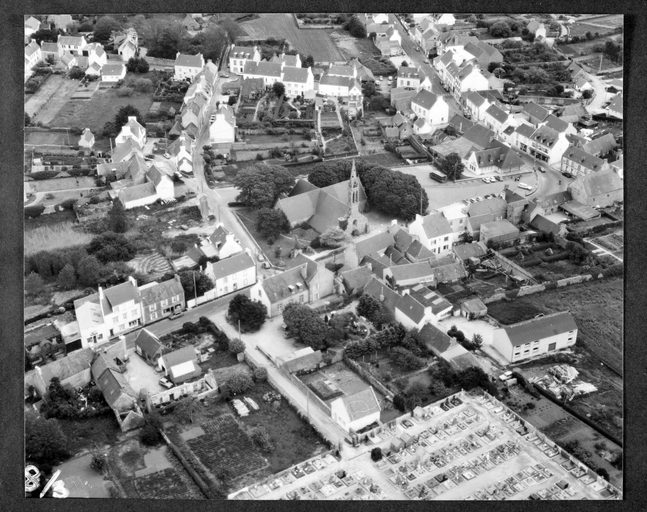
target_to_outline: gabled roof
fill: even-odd
[[[51,42],[41,41],[41,52],[58,53],[58,50],[59,51],[57,43]]]
[[[468,210],[469,217],[474,217],[482,215],[493,214],[505,214],[507,208],[507,204],[504,199],[497,197],[494,198],[486,199],[482,201],[478,201],[469,205]]]
[[[430,323],[426,323],[419,332],[419,338],[431,351],[437,355],[441,354],[447,350],[451,345],[451,338],[445,333]]]
[[[523,112],[525,112],[529,115],[535,118],[539,119],[540,122],[544,121],[549,115],[549,111],[537,104],[532,101],[524,105]]]
[[[425,315],[425,307],[421,304],[409,294],[405,294],[402,298],[398,303],[396,307],[399,310],[416,324],[419,324],[423,319]]]
[[[562,121],[574,123],[578,121],[582,118],[588,117],[589,115],[588,111],[580,103],[568,105],[562,110],[561,117]]]
[[[507,326],[503,328],[513,346],[519,346],[530,342],[576,330],[578,328],[572,315],[568,312],[558,312]]]
[[[353,395],[341,397],[337,400],[341,400],[352,422],[357,420],[381,411],[381,409],[372,386],[369,387]]]
[[[145,328],[144,328],[139,331],[135,340],[135,346],[140,348],[143,353],[149,357],[154,357],[159,354],[160,355],[164,346],[155,335]]]
[[[605,161],[586,152],[582,149],[571,145],[562,155],[562,159],[566,159],[576,163],[592,171],[599,171],[604,165]]]
[[[485,232],[491,237],[500,236],[510,234],[518,234],[520,230],[504,218],[500,220],[496,220],[489,222],[484,223],[480,225],[481,235]]]
[[[172,352],[165,354],[162,356],[169,370],[176,366],[184,363],[190,361],[197,361],[198,357],[195,348],[192,346],[187,346]]]
[[[26,347],[28,347],[45,339],[50,339],[56,336],[60,336],[60,332],[58,328],[52,323],[47,323],[49,324],[42,325],[28,331],[25,331],[24,336],[24,343]]]
[[[60,45],[81,46],[86,42],[83,36],[66,36],[60,35],[58,38],[58,42]]]
[[[540,214],[536,214],[529,225],[543,233],[549,233],[558,234],[560,231],[559,223],[557,223]]]
[[[271,77],[280,78],[282,74],[282,64],[265,61],[258,62],[254,61],[246,61],[244,67],[243,74],[248,75],[264,76]]]
[[[339,219],[346,216],[349,210],[347,203],[341,201],[331,194],[328,193],[322,189],[316,198],[316,202],[313,215],[308,222],[312,228],[321,234],[330,227],[337,227]]]
[[[570,192],[566,191],[563,191],[551,194],[550,194],[543,197],[536,201],[541,207],[546,208],[552,207],[558,205],[564,204],[572,199]]]
[[[507,120],[509,115],[498,107],[493,104],[486,110],[486,114],[490,116],[500,123],[505,123]]]
[[[248,253],[243,252],[218,261],[216,262],[210,263],[213,273],[217,279],[228,276],[233,275],[246,269],[255,268],[255,263],[252,257]]]
[[[356,269],[349,270],[340,274],[345,286],[349,290],[363,289],[366,284],[373,278],[373,272],[366,266],[361,266]]]
[[[256,50],[256,47],[234,46],[230,51],[229,57],[236,59],[252,59],[254,55],[254,50]]]
[[[66,52],[61,57],[60,62],[67,66],[76,61],[76,56],[70,53]]]
[[[616,112],[622,114],[623,112],[623,98],[622,94],[617,94],[607,108],[608,111],[612,112]]]
[[[421,284],[416,284],[409,292],[414,299],[423,306],[431,308],[432,313],[435,315],[451,308],[452,304],[443,297],[437,292]]]
[[[384,253],[384,256],[388,258],[391,264],[404,264],[408,263],[403,254],[399,251],[392,245],[387,248]]]
[[[283,82],[298,83],[307,83],[309,75],[309,68],[293,67],[285,67],[283,70]]]
[[[320,189],[334,197],[341,202],[346,204],[348,201],[348,193],[350,184],[350,180],[346,180]],[[366,201],[366,194],[364,188],[360,180],[359,187],[359,198],[360,203]]]
[[[466,260],[471,257],[479,258],[483,256],[487,253],[487,249],[485,245],[481,242],[474,242],[470,243],[466,243],[453,246],[452,250],[457,257],[462,261]]]
[[[393,277],[394,282],[397,284],[402,281],[414,279],[424,279],[434,275],[434,273],[428,261],[415,263],[410,263],[402,265],[397,265],[389,267]]]
[[[509,204],[516,202],[523,201],[527,202],[527,199],[521,196],[512,190],[510,189],[506,189],[505,192],[505,198],[504,196],[505,201]]]
[[[598,138],[586,143],[582,145],[582,149],[586,152],[592,154],[607,154],[610,150],[615,149],[618,145],[612,133],[608,133]]]
[[[35,40],[32,40],[25,48],[25,56],[29,57],[31,56],[38,51],[41,51],[41,47],[37,44]]]
[[[396,306],[402,297],[399,294],[388,286],[388,285],[374,277],[364,288],[364,293],[378,299],[391,314],[394,314]],[[382,296],[384,300],[380,300]]]
[[[142,305],[146,306],[158,303],[162,300],[170,300],[172,297],[177,296],[183,297],[184,291],[179,281],[174,278],[159,283],[155,282],[151,283],[145,287],[140,287],[139,292],[141,299]]]
[[[140,302],[140,296],[137,287],[129,280],[128,281],[105,289],[104,294],[105,297],[111,310],[116,306],[123,304],[129,301]]]
[[[515,130],[518,134],[527,138],[530,138],[533,134],[535,132],[535,128],[531,125],[526,123],[521,123]]]
[[[408,66],[409,67],[401,66],[397,72],[397,77],[400,78],[419,79],[420,77],[419,73],[417,68]]]
[[[89,128],[85,128],[83,131],[81,138],[89,142],[94,139],[94,135],[92,133]]]
[[[432,93],[425,89],[422,89],[412,100],[412,104],[416,103],[415,104],[426,110],[428,110],[438,101],[440,97]]]
[[[43,380],[47,386],[53,377],[58,377],[62,382],[67,379],[87,370],[91,365],[92,361],[96,354],[91,348],[87,347],[72,352],[65,357],[39,367],[42,373]]]
[[[134,401],[137,397],[137,395],[127,381],[123,375],[111,369],[107,369],[98,379],[94,378],[97,385],[101,390],[107,403],[112,407],[124,395],[129,397]]]
[[[102,376],[105,371],[110,370],[118,371],[118,368],[114,360],[107,356],[106,354],[100,353],[93,362],[91,366],[91,370],[92,378],[96,381]]]
[[[602,171],[590,173],[584,176],[580,176],[569,185],[569,189],[580,187],[588,197],[592,197],[617,191],[623,189],[623,180],[611,169]]]
[[[352,88],[356,82],[353,77],[349,77],[328,75],[323,75],[320,80],[320,85],[326,85],[344,87]]]
[[[359,261],[365,256],[384,251],[390,246],[394,244],[394,238],[388,231],[384,231],[363,240],[355,243],[355,248]]]
[[[399,251],[403,253],[406,252],[414,241],[414,239],[407,231],[400,227],[392,234],[395,246]]]
[[[294,293],[299,291],[297,284],[301,283],[301,289],[305,290],[307,285],[301,271],[305,271],[305,264],[292,268],[274,276],[268,277],[261,281],[261,285],[268,297],[270,303],[276,303],[281,301],[290,296],[294,296]],[[292,292],[289,286],[292,286]]]
[[[550,148],[554,146],[557,142],[560,134],[556,131],[544,125],[539,127],[533,134],[531,138],[535,141],[542,145]]]
[[[475,91],[469,91],[465,93],[463,93],[466,101],[468,101],[473,104],[477,107],[479,107],[486,101],[485,98]]]
[[[449,121],[449,125],[453,126],[457,130],[462,133],[468,130],[476,124],[476,123],[467,119],[459,114],[455,114]]]
[[[418,240],[414,240],[407,250],[405,252],[405,256],[421,260],[434,258],[434,254],[428,249]]]
[[[143,184],[125,188],[119,191],[118,198],[124,203],[130,202],[149,197],[156,196],[157,192],[155,186],[153,182],[148,182]]]
[[[279,357],[280,366],[289,373],[291,374],[301,370],[309,370],[317,367],[323,360],[322,354],[320,350],[315,351],[310,347],[292,353],[287,356]]]
[[[435,259],[436,260],[429,260],[436,283],[441,283],[452,282],[460,279],[466,277],[467,273],[462,264],[455,262],[452,256],[448,255],[447,256]]]
[[[26,28],[30,28],[34,31],[38,31],[40,27],[41,23],[40,21],[32,16],[29,17],[29,18],[25,20],[24,25]]]
[[[209,237],[210,242],[217,247],[225,243],[227,236],[229,233],[224,226],[220,224]]]
[[[495,133],[491,130],[479,124],[477,124],[467,130],[463,136],[463,138],[472,143],[480,149],[486,148],[494,137]]]
[[[315,190],[319,190],[317,186],[304,179],[299,178],[296,183],[294,187],[292,188],[288,194],[288,197],[291,197]]]
[[[204,59],[202,54],[190,55],[186,54],[182,54],[178,52],[175,59],[174,66],[188,67],[197,68],[202,68],[204,65]]]
[[[333,76],[354,77],[354,70],[352,66],[332,65],[328,71],[328,76]]]
[[[422,218],[422,226],[427,237],[431,239],[452,233],[452,229],[449,223],[442,213],[432,213]]]
[[[480,40],[477,44],[478,47],[491,57],[494,55],[496,55],[498,52],[500,56],[500,54],[499,50],[493,46],[486,42],[482,40]],[[467,49],[467,44],[465,48]]]
[[[560,133],[564,132],[569,128],[569,123],[551,114],[545,120],[547,126],[552,129]]]
[[[125,73],[126,68],[124,64],[105,64],[101,69],[102,76],[120,76]]]
[[[477,59],[482,56],[485,52],[486,51],[475,44],[471,42],[469,42],[469,43],[465,45],[464,50],[472,55]]]

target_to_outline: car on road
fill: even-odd
[[[503,180],[501,176],[495,176],[496,181],[502,182]]]
[[[169,320],[174,320],[183,316],[184,314],[183,312],[179,312],[173,314],[168,317]]]
[[[257,256],[259,262],[261,262],[265,261],[265,258],[263,254],[259,254],[258,257]]]
[[[169,379],[165,377],[161,379],[160,378],[159,383],[160,385],[168,389],[169,389],[175,386],[173,384]]]
[[[537,170],[538,171],[542,173],[544,173],[547,171],[544,168],[540,167],[538,167]]]
[[[229,78],[229,74],[227,73],[221,72],[220,75],[220,77],[227,78]]]
[[[532,190],[532,187],[522,182],[521,181],[518,185],[518,187],[526,190]]]

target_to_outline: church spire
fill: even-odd
[[[359,178],[357,174],[355,161],[353,158],[351,172],[348,188],[348,203],[351,208],[359,206],[359,186],[360,182]]]

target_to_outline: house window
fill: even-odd
[[[150,316],[151,320],[153,320],[157,319],[157,313],[155,312],[151,313]]]
[[[304,302],[304,295],[300,295],[299,298],[299,302],[302,303]]]
[[[179,301],[179,296],[173,296],[172,298],[172,302],[174,303]]]
[[[161,301],[161,306],[164,307],[168,305],[168,301],[169,300],[165,299]]]
[[[260,289],[258,293],[260,298],[262,295],[261,291],[260,292]]]
[[[548,351],[552,351],[556,349],[556,342],[555,342],[548,344]]]
[[[121,317],[122,320],[126,320],[127,318],[127,314],[122,314]]]
[[[152,312],[156,310],[156,304],[154,304],[149,306],[149,311]]]
[[[228,282],[228,278],[226,275],[223,279],[223,283],[227,283]]]

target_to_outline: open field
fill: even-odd
[[[32,117],[32,123],[41,122],[44,124],[48,124],[61,107],[65,104],[74,91],[78,88],[80,82],[73,80],[67,79],[60,75],[52,74],[45,82],[36,93],[25,97],[25,112]]]
[[[355,57],[360,57],[379,56],[380,52],[370,38],[359,39],[351,36],[348,32],[340,30],[331,32],[331,37],[346,60]]]
[[[53,115],[50,121],[42,121],[53,126],[60,127],[78,127],[89,128],[94,134],[100,134],[106,122],[112,121],[120,108],[127,105],[131,105],[138,109],[142,117],[147,114],[153,102],[151,93],[134,93],[129,97],[117,97],[115,89],[108,89],[104,91],[97,91],[90,100],[78,100],[66,102],[58,112]]]
[[[74,229],[75,225],[71,222],[63,222],[58,224],[42,226],[25,230],[25,239],[24,250],[25,256],[29,256],[43,250],[49,250],[60,249],[75,246],[86,245],[92,240],[93,236],[86,233],[82,233]]]
[[[59,146],[70,145],[75,145],[79,137],[68,133],[64,131],[51,131],[47,132],[39,131],[25,131],[24,144],[28,146],[55,145]]]
[[[600,44],[604,45],[607,40],[612,40],[617,43],[622,41],[622,34],[615,34],[604,38],[594,39],[590,41],[567,45],[561,44],[556,45],[556,49],[568,56],[586,55],[592,53],[594,47]],[[598,28],[598,32],[605,29]]]
[[[284,38],[288,40],[292,48],[305,55],[312,55],[316,62],[328,62],[341,61],[345,58],[334,43],[330,35],[335,30],[302,30],[298,28],[292,14],[283,13],[281,14],[261,14],[259,19],[244,22],[239,25],[250,37],[260,39],[271,38]]]
[[[622,329],[623,307],[623,280],[617,278],[588,282],[569,286],[524,297],[519,297],[510,302],[505,301],[488,304],[488,313],[503,324],[509,324],[529,319],[540,313],[550,313],[569,310],[574,317],[579,329],[578,342],[586,346],[601,359],[619,372],[623,369],[623,342]]]

